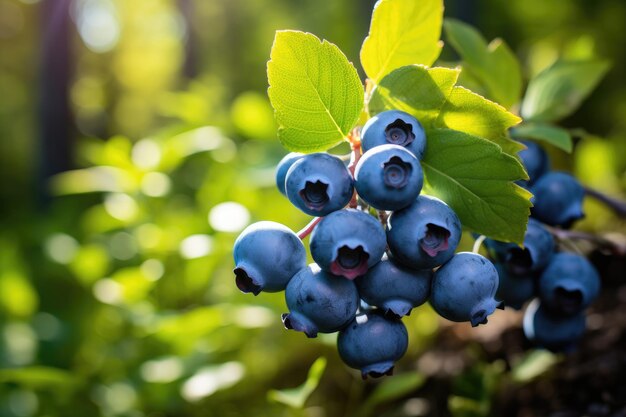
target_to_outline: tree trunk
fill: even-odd
[[[69,91],[72,68],[71,38],[72,26],[70,11],[72,0],[43,0],[41,4],[41,44],[39,69],[38,134],[38,158],[37,191],[39,202],[45,205],[49,198],[48,181],[51,176],[72,168],[72,153],[74,142],[75,131],[69,103]]]

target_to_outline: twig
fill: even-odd
[[[573,230],[567,230],[546,226],[548,229],[558,240],[563,241],[584,240],[592,243],[600,249],[606,250],[617,256],[626,256],[626,244],[622,244],[602,237],[597,235],[586,232]]]
[[[619,217],[626,218],[626,202],[620,200],[613,197],[607,195],[599,191],[586,186],[584,186],[586,194],[602,203],[613,210]]]

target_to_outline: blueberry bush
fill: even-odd
[[[0,416],[314,416],[623,416],[626,412],[624,376],[626,235],[626,153],[624,108],[623,3],[606,0],[594,2],[407,0],[288,1],[108,0],[2,0],[0,10],[0,228]]]

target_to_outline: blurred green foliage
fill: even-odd
[[[373,1],[251,0],[75,0],[72,14],[75,27],[71,100],[78,139],[74,157],[76,166],[45,183],[53,198],[46,204],[34,192],[42,157],[37,151],[37,114],[40,42],[41,4],[38,0],[0,0],[0,306],[0,415],[10,417],[45,416],[258,416],[422,415],[435,407],[414,395],[427,379],[419,358],[434,342],[441,324],[427,305],[416,310],[406,322],[410,335],[410,350],[396,368],[397,376],[380,382],[365,383],[338,360],[333,335],[311,340],[282,328],[279,315],[286,309],[281,294],[243,295],[233,286],[231,247],[238,232],[251,221],[275,220],[297,230],[308,222],[274,188],[273,166],[285,154],[275,137],[275,124],[266,94],[265,68],[275,29],[305,29],[335,43],[355,62],[368,26]],[[573,158],[550,146],[557,167],[574,171],[585,183],[620,197],[626,188],[626,100],[623,18],[626,6],[622,1],[475,1],[469,13],[460,1],[446,3],[446,15],[469,19],[489,40],[501,36],[522,59],[526,81],[561,57],[609,59],[613,65],[604,80],[579,109],[562,122],[576,138]],[[454,380],[446,413],[486,416],[503,370],[500,362],[486,363],[479,360]],[[582,227],[593,231],[624,230],[625,226],[605,208],[590,200]],[[454,51],[446,47],[446,62],[455,61]],[[312,365],[323,355],[327,366]]]

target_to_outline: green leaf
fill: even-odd
[[[490,407],[490,403],[487,401],[479,401],[472,399],[454,395],[453,395],[448,398],[448,407],[453,417],[485,417],[489,415]]]
[[[551,369],[555,364],[559,362],[560,358],[554,354],[544,350],[535,350],[528,353],[522,358],[520,362],[514,365],[511,373],[514,381],[522,383],[528,382],[541,375]]]
[[[4,369],[0,370],[0,383],[12,383],[22,385],[34,389],[66,389],[74,387],[78,380],[70,373],[62,369],[42,366],[27,367],[10,369]]]
[[[306,401],[318,385],[326,367],[327,361],[325,357],[320,357],[310,367],[306,381],[298,387],[290,389],[278,390],[270,390],[268,393],[268,399],[280,403],[299,409],[303,408]]]
[[[122,169],[110,166],[94,166],[89,168],[65,171],[52,177],[50,184],[51,191],[55,195],[66,195],[97,192],[124,192],[133,190],[135,186],[132,176],[126,171]]]
[[[368,110],[372,115],[391,108],[402,110],[416,117],[427,128],[448,128],[461,131],[490,140],[499,145],[505,153],[517,157],[517,153],[525,147],[507,137],[507,131],[522,120],[497,104],[460,86],[455,86],[459,76],[459,70],[446,68],[427,68],[417,65],[410,65],[395,70],[384,78],[373,90],[368,105]]]
[[[420,1],[408,0],[379,0],[374,8],[369,33],[362,46],[360,54],[361,63],[367,75],[374,83],[378,83],[386,75],[395,69],[404,66],[414,64],[432,65],[439,55],[442,47],[440,40],[443,12],[443,0],[424,0]]]
[[[267,66],[269,85],[268,93],[279,127],[278,136],[285,148],[292,151],[309,152],[324,151],[335,146],[345,138],[356,124],[363,106],[363,88],[356,70],[337,46],[326,41],[321,41],[312,34],[296,31],[277,31],[271,51],[271,58]]]
[[[441,128],[447,128],[457,130],[492,141],[499,145],[505,153],[515,157],[517,153],[524,148],[521,144],[508,138],[507,133],[509,128],[519,123],[521,119],[508,111],[501,106],[463,87],[455,86],[449,96],[448,100],[441,110],[435,126]]]
[[[428,132],[428,145],[422,163],[426,180],[425,185],[426,193],[439,197],[452,207],[459,217],[463,225],[476,232],[502,241],[522,243],[530,210],[530,193],[512,182],[521,179],[527,179],[528,177],[521,164],[514,158],[504,153],[500,147],[489,141],[466,133],[447,129],[434,129]]]
[[[488,97],[508,108],[516,104],[520,100],[522,88],[522,75],[519,61],[515,55],[501,39],[495,39],[488,44],[479,32],[471,26],[454,19],[447,18],[444,23],[447,39],[464,61],[463,69],[468,71],[481,83],[486,87]]]
[[[408,65],[395,70],[385,77],[381,81],[373,90],[368,105],[369,112],[373,115],[389,109],[396,109],[404,111],[416,117],[424,127],[432,126],[439,116],[439,114],[458,79],[459,70],[446,68],[429,68],[419,65]]]
[[[508,129],[522,120],[500,106],[462,87],[455,86],[459,74],[458,70],[443,68],[426,68],[417,64],[397,69],[387,76],[372,90],[368,108],[372,115],[393,107],[407,112],[418,118],[427,131],[428,143],[426,153],[422,164],[426,178],[426,189],[429,193],[440,197],[456,211],[464,225],[478,232],[499,240],[522,243],[530,206],[530,194],[512,182],[521,179],[528,179],[527,175],[518,159],[517,152],[525,147],[507,137]]]
[[[38,307],[39,301],[37,293],[35,289],[28,279],[28,275],[21,270],[16,268],[16,269],[0,272],[0,312],[7,316],[27,318],[36,312]]]
[[[375,406],[398,399],[414,391],[423,385],[426,379],[421,373],[414,372],[396,375],[392,378],[383,380],[368,397],[366,401],[356,415],[363,416],[371,415]]]
[[[588,60],[586,61],[559,61],[543,71],[530,81],[521,108],[521,113],[525,120],[540,121],[556,121],[572,114],[597,85],[610,67],[608,61]]]
[[[573,147],[572,138],[569,132],[564,129],[554,125],[543,123],[524,123],[511,130],[511,136],[517,139],[528,139],[539,140],[555,146],[571,154]]]

